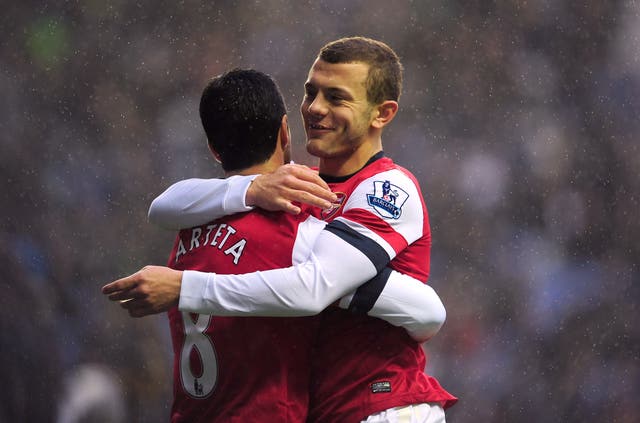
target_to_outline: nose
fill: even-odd
[[[308,105],[307,110],[311,115],[316,116],[323,116],[327,114],[328,110],[327,103],[322,94],[317,94],[313,100]]]

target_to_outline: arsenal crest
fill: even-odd
[[[367,203],[371,206],[383,217],[397,219],[401,216],[403,205],[409,197],[408,193],[401,188],[387,181],[374,181],[374,194],[367,194]]]
[[[330,209],[324,210],[321,213],[321,219],[327,221],[331,220],[332,218],[336,216],[344,204],[347,197],[345,193],[341,192],[335,192],[336,196],[337,196],[337,200]]]

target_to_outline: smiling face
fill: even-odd
[[[369,66],[363,63],[342,63],[332,64],[317,58],[310,71],[305,86],[305,94],[301,107],[301,111],[307,138],[307,149],[309,153],[321,159],[321,168],[324,162],[335,160],[353,164],[355,171],[374,154],[382,148],[379,131],[371,125],[378,114],[377,107],[368,101],[365,83],[368,74]]]

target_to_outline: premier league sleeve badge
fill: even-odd
[[[374,181],[374,190],[373,194],[367,194],[367,203],[379,214],[384,218],[389,218],[398,219],[402,213],[402,207],[410,195],[404,190],[396,185],[391,184],[389,180],[383,181]]]

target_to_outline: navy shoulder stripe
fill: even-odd
[[[386,267],[390,260],[388,253],[376,242],[352,229],[344,223],[339,221],[333,221],[324,228],[339,237],[360,251],[369,258],[375,267],[377,272],[379,272]]]
[[[356,290],[348,309],[352,314],[365,314],[369,312],[377,301],[387,282],[391,273],[390,267],[386,267],[374,277],[362,285]]]

